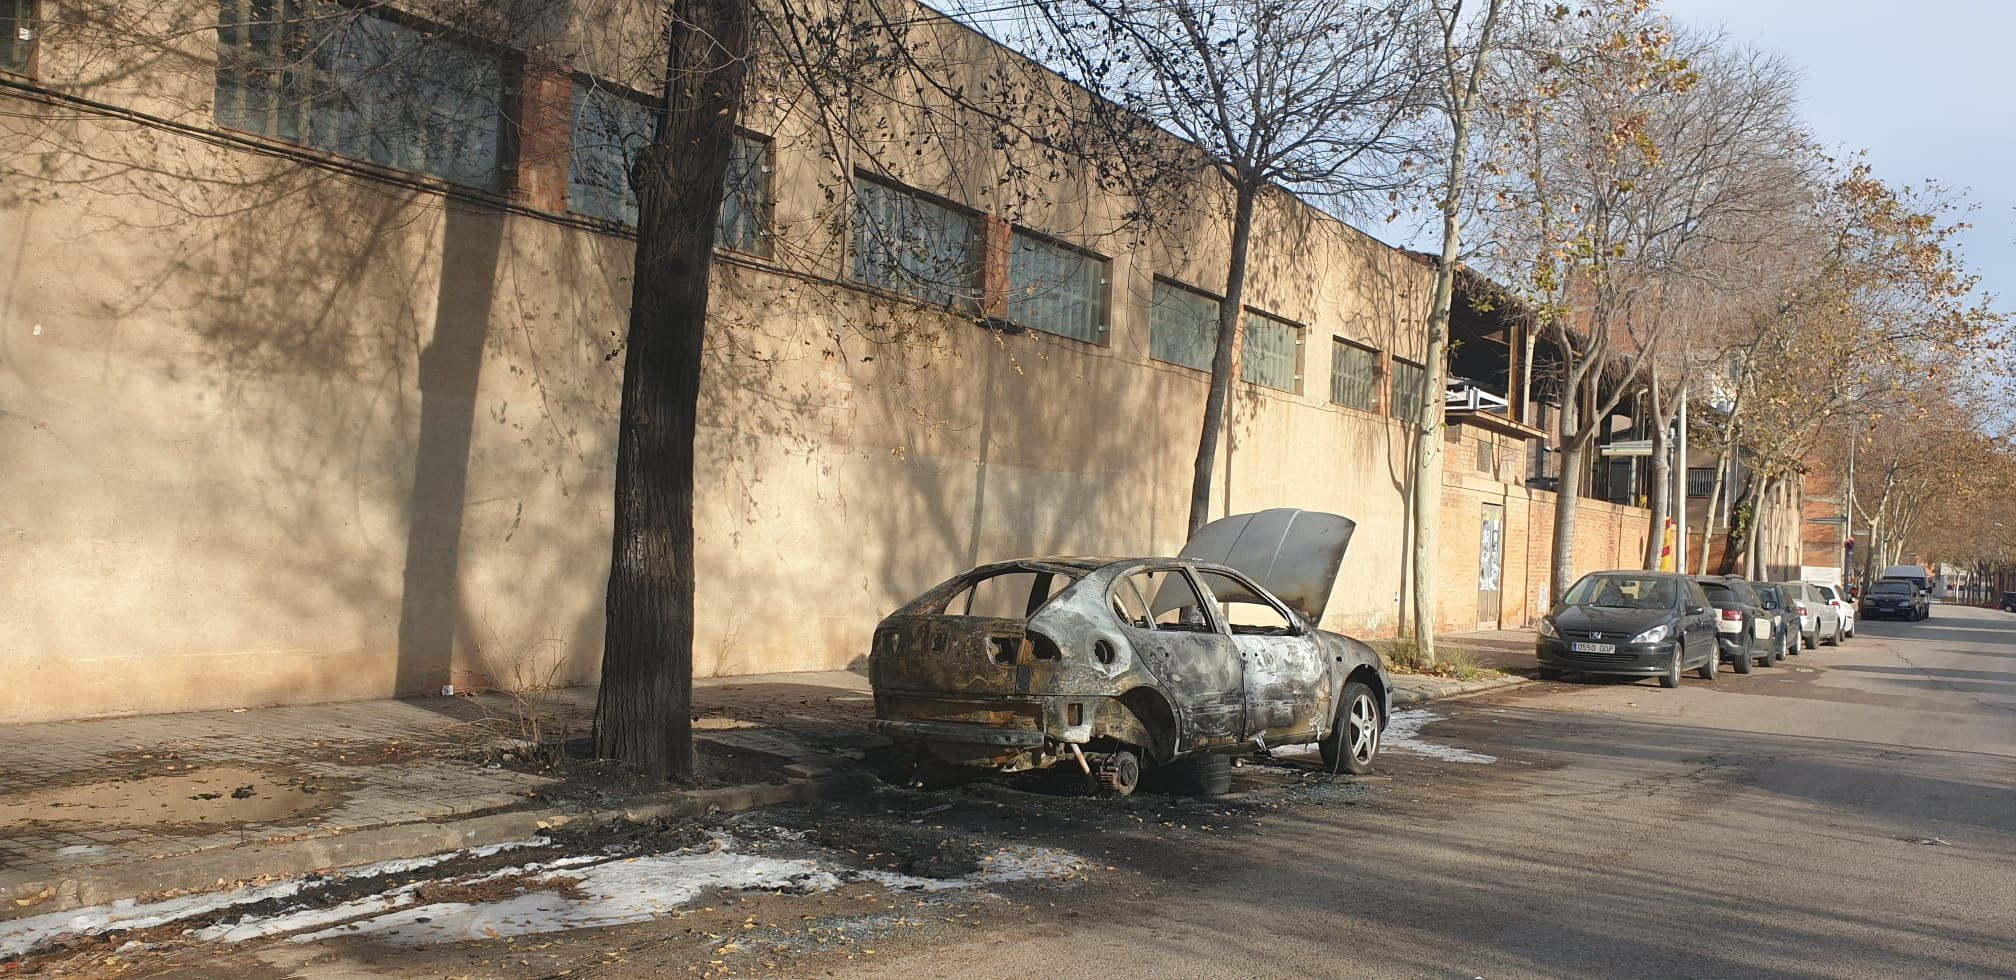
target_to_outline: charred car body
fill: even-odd
[[[1362,642],[1317,628],[1354,524],[1335,515],[1283,509],[1230,517],[1207,526],[1174,558],[1036,558],[982,565],[944,582],[890,615],[876,628],[870,662],[878,731],[947,763],[1019,771],[1067,763],[1124,795],[1136,787],[1145,768],[1168,767],[1197,792],[1223,792],[1233,753],[1318,742],[1327,766],[1356,774],[1370,769],[1390,707],[1390,685],[1380,656]]]

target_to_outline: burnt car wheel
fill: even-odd
[[[1322,740],[1319,745],[1324,765],[1329,771],[1361,775],[1370,772],[1378,753],[1383,725],[1380,703],[1368,686],[1357,680],[1346,684],[1342,692],[1339,715],[1330,736]]]
[[[1139,758],[1133,751],[1121,750],[1113,753],[1104,760],[1099,767],[1098,776],[1101,784],[1111,794],[1123,797],[1131,795],[1139,786],[1142,772]]]
[[[1166,784],[1169,790],[1180,794],[1206,797],[1223,795],[1230,792],[1233,772],[1233,761],[1229,755],[1218,753],[1208,753],[1181,761],[1167,768],[1170,778]]]

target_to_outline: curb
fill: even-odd
[[[867,776],[852,773],[812,780],[654,794],[617,807],[585,811],[552,808],[498,813],[453,820],[383,826],[329,836],[272,844],[231,847],[168,858],[97,868],[27,881],[0,876],[0,922],[166,892],[193,893],[221,888],[252,878],[293,876],[520,840],[574,823],[635,822],[745,810],[775,804],[837,798],[865,789]],[[52,898],[28,907],[15,907],[14,900],[55,888]]]
[[[1534,679],[1515,674],[1502,677],[1473,681],[1439,681],[1403,690],[1396,682],[1392,702],[1395,707],[1409,706],[1435,700],[1463,697],[1532,683]]]

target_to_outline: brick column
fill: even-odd
[[[522,66],[515,116],[516,127],[511,195],[514,200],[539,210],[560,213],[567,212],[569,175],[568,171],[572,100],[572,77],[558,65],[528,58]]]
[[[991,320],[1007,320],[1010,286],[1009,264],[1011,251],[1011,226],[1007,220],[997,215],[987,214],[982,217],[983,229],[981,282],[982,290],[981,314]]]

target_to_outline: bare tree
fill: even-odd
[[[1265,196],[1285,190],[1349,211],[1407,188],[1423,150],[1416,121],[1424,108],[1420,18],[1412,0],[1154,0],[1140,4],[1090,0],[1043,2],[1021,26],[1022,45],[1087,90],[1181,137],[1193,150],[1177,162],[1190,171],[1217,175],[1231,199],[1226,209],[1230,244],[1207,397],[1193,471],[1188,527],[1193,532],[1208,521],[1215,463],[1233,381],[1239,374],[1243,305],[1257,208]]]
[[[1465,0],[1432,0],[1429,4],[1437,41],[1431,81],[1448,128],[1445,167],[1438,183],[1435,203],[1440,219],[1441,242],[1428,318],[1425,392],[1417,419],[1420,436],[1414,441],[1412,494],[1413,538],[1413,631],[1423,662],[1434,664],[1436,621],[1435,586],[1442,442],[1450,318],[1459,259],[1472,138],[1472,113],[1499,39],[1498,27],[1505,0],[1485,0],[1480,11],[1466,8]]]
[[[1591,5],[1585,16],[1550,19],[1534,27],[1523,56],[1511,63],[1523,98],[1503,104],[1493,118],[1494,138],[1510,148],[1506,178],[1484,212],[1494,224],[1505,281],[1528,284],[1559,355],[1561,475],[1553,531],[1552,594],[1559,595],[1573,582],[1576,517],[1586,461],[1608,418],[1638,385],[1671,324],[1660,315],[1660,296],[1706,246],[1742,229],[1744,218],[1758,211],[1798,206],[1786,195],[1785,162],[1801,142],[1790,99],[1792,75],[1773,60],[1723,48],[1715,37],[1677,36],[1642,4],[1622,0]]]

